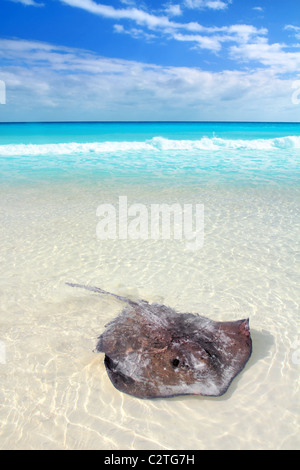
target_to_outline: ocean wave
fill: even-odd
[[[278,148],[300,148],[300,136],[289,136],[285,137],[280,137],[272,139],[256,139],[252,140],[234,139],[226,139],[215,137],[210,138],[204,137],[199,140],[171,140],[160,137],[155,137],[148,142],[156,148],[164,150],[174,150],[178,149],[183,150],[201,150],[244,149],[272,150]]]
[[[144,141],[124,141],[120,142],[116,141],[81,143],[72,142],[70,143],[45,144],[18,144],[0,145],[0,156],[13,156],[64,155],[114,153],[121,152],[161,151],[176,150],[184,151],[195,150],[209,150],[213,151],[242,149],[257,150],[292,149],[300,149],[300,136],[287,136],[270,139],[255,139],[251,140],[235,139],[226,139],[215,137],[204,137],[198,140],[174,140],[161,137],[157,137]]]

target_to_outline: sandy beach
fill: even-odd
[[[2,449],[272,449],[299,448],[299,264],[296,258],[299,224],[299,189],[295,187],[262,186],[237,188],[210,184],[202,188],[166,187],[159,191],[149,187],[103,184],[80,186],[66,183],[14,187],[1,192],[1,269],[0,278],[1,308],[0,312],[1,340],[6,346],[6,363],[0,365],[1,426],[0,437]],[[106,374],[102,354],[93,354],[97,336],[103,331],[104,325],[121,311],[122,305],[117,300],[66,286],[66,281],[95,285],[112,292],[163,303],[181,311],[198,313],[215,320],[234,320],[249,316],[254,351],[245,369],[234,381],[226,394],[218,398],[196,397],[177,397],[168,399],[140,400],[121,393],[113,387]],[[128,200],[148,204],[152,202],[201,202],[205,207],[205,240],[203,248],[197,251],[184,250],[179,240],[99,240],[96,236],[96,208],[103,201],[115,203],[119,193],[128,195]]]

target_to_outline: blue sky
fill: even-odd
[[[300,105],[292,98],[300,87],[300,0],[183,0],[179,1],[121,0],[102,1],[96,0],[1,0],[0,13],[0,79],[6,86],[6,105],[0,105],[0,121],[119,120],[202,120],[299,121]]]

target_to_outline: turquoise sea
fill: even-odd
[[[0,449],[148,449],[161,451],[199,449],[300,449],[300,307],[300,263],[299,254],[300,206],[300,124],[296,123],[60,123],[0,124]],[[106,326],[124,307],[117,300],[67,286],[66,282],[93,285],[114,293],[168,305],[180,312],[198,313],[214,320],[231,321],[249,317],[254,351],[245,368],[234,380],[226,394],[218,398],[187,396],[166,399],[142,400],[120,393],[108,379],[102,355],[93,353],[98,337]],[[185,239],[175,238],[171,229],[169,238],[136,237],[100,239],[97,230],[100,204],[109,204],[117,209],[120,196],[128,200],[128,207],[150,208],[152,204],[200,205],[204,208],[203,245],[188,251]]]
[[[64,179],[70,178],[90,182],[100,178],[111,179],[120,178],[135,182],[148,181],[162,181],[166,184],[201,184],[205,182],[231,182],[235,184],[277,183],[288,184],[298,184],[299,178],[300,124],[242,123],[76,123],[0,124],[0,167],[1,181],[14,184],[29,181]]]

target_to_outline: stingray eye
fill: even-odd
[[[179,362],[181,362],[176,358],[172,360],[172,363],[173,367],[177,368],[179,366]]]

